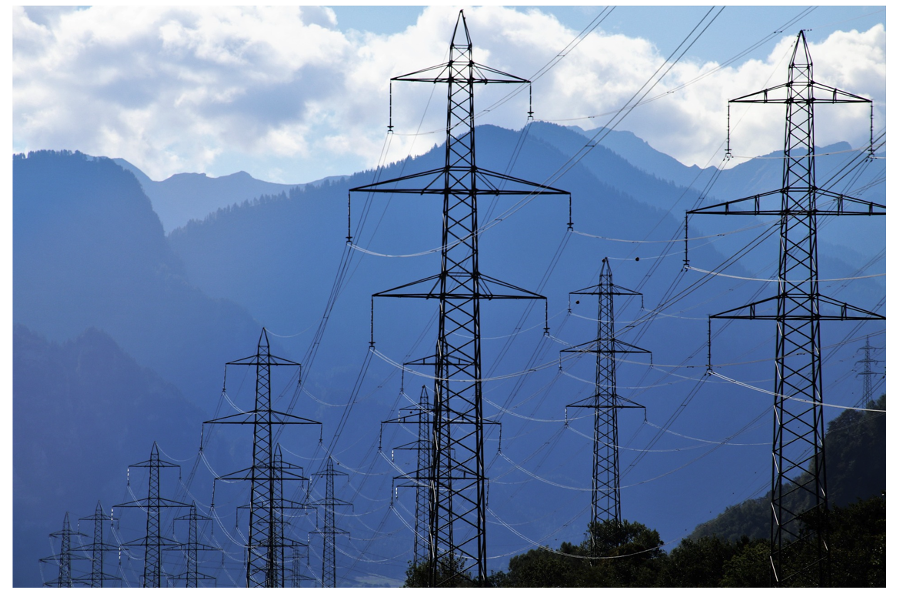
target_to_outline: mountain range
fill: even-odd
[[[428,302],[377,299],[371,315],[371,294],[436,273],[442,205],[428,196],[372,197],[349,193],[349,188],[442,165],[441,147],[425,155],[362,172],[301,185],[275,185],[241,173],[217,178],[185,173],[156,183],[128,163],[71,152],[38,152],[13,156],[14,482],[14,586],[40,585],[39,559],[50,554],[46,535],[57,530],[67,510],[72,520],[91,514],[98,498],[106,508],[126,501],[126,478],[141,489],[140,473],[122,474],[130,464],[146,460],[153,440],[190,476],[166,480],[169,490],[217,517],[206,533],[228,548],[224,562],[237,558],[235,512],[244,491],[213,482],[213,476],[249,465],[250,435],[204,430],[204,460],[197,455],[202,422],[249,405],[246,374],[224,369],[224,363],[253,354],[262,327],[267,327],[273,353],[309,365],[301,390],[289,374],[274,383],[278,405],[323,424],[320,437],[312,430],[283,434],[280,443],[310,473],[316,472],[328,445],[348,479],[337,483],[337,496],[356,504],[337,522],[352,535],[339,546],[340,586],[400,585],[410,553],[413,493],[393,486],[392,477],[413,466],[409,454],[391,449],[410,440],[412,430],[384,424],[431,382],[424,371],[401,371],[396,364],[430,354],[437,306]],[[505,566],[506,554],[580,538],[588,520],[590,459],[588,415],[564,408],[590,393],[591,360],[559,358],[561,348],[591,340],[596,328],[594,302],[569,299],[569,292],[597,282],[602,257],[609,257],[616,284],[643,292],[644,299],[618,300],[619,338],[652,351],[652,358],[627,358],[619,364],[619,391],[646,408],[620,414],[624,515],[657,528],[667,542],[676,542],[726,507],[758,494],[769,472],[771,398],[706,376],[708,314],[771,295],[778,245],[767,221],[754,218],[693,217],[688,232],[690,266],[722,276],[684,269],[684,210],[780,186],[780,160],[755,160],[721,171],[684,166],[628,133],[614,131],[554,184],[572,196],[487,200],[481,207],[481,272],[546,296],[548,305],[486,301],[482,313],[486,416],[501,422],[488,433],[490,568]],[[824,294],[884,313],[884,277],[861,278],[884,272],[885,224],[878,218],[833,219],[820,229],[820,277]],[[519,132],[484,125],[477,130],[477,158],[483,167],[537,182],[547,181],[594,134],[538,122]],[[743,323],[713,327],[712,365],[729,377],[771,389],[772,329],[766,325]],[[841,324],[823,327],[826,402],[856,403],[860,380],[851,373],[864,334],[885,331],[880,325]],[[884,204],[881,161],[842,182]],[[856,154],[845,144],[819,150],[818,171],[831,174]],[[124,540],[140,536],[141,518],[128,512],[119,531]],[[318,539],[312,535],[311,573],[319,574]],[[139,555],[131,555],[122,570],[133,580]],[[297,532],[304,541],[313,522],[306,518]],[[314,481],[312,496],[322,493],[322,481]]]

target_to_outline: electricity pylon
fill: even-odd
[[[314,532],[321,534],[323,538],[323,553],[321,587],[330,588],[336,588],[336,535],[348,535],[347,531],[337,528],[335,522],[335,511],[337,506],[351,506],[350,502],[335,498],[334,478],[339,475],[348,475],[342,472],[336,472],[333,463],[333,458],[329,455],[325,468],[315,475],[325,480],[325,493],[323,499],[314,503],[323,506],[324,512],[324,523],[322,529]]]
[[[179,468],[179,465],[160,459],[157,443],[153,442],[150,459],[128,467],[146,468],[149,472],[148,494],[145,498],[114,506],[114,508],[139,508],[147,513],[146,536],[126,543],[124,546],[142,546],[144,550],[144,568],[142,586],[154,588],[166,587],[163,583],[162,550],[176,547],[180,544],[174,539],[163,536],[161,532],[161,513],[164,508],[189,508],[189,504],[161,497],[160,492],[160,470],[166,468]]]
[[[90,545],[82,545],[82,550],[91,550],[91,575],[79,577],[76,581],[89,584],[92,588],[103,587],[103,581],[119,581],[119,577],[104,573],[103,563],[105,552],[119,551],[119,546],[104,543],[103,534],[103,527],[106,522],[113,522],[114,518],[110,515],[105,514],[100,501],[98,501],[95,512],[92,516],[82,517],[80,521],[94,521],[93,540]]]
[[[872,393],[873,389],[872,376],[880,374],[871,370],[871,365],[881,363],[880,361],[871,358],[871,352],[872,348],[869,343],[869,336],[867,336],[865,346],[860,349],[864,352],[864,358],[855,363],[863,363],[863,371],[857,374],[857,376],[863,376],[862,396],[856,405],[859,406],[865,406],[868,402],[872,400]]]
[[[300,481],[307,478],[291,472],[290,468],[274,450],[275,429],[285,425],[321,425],[319,422],[271,409],[271,368],[285,366],[298,368],[300,381],[301,366],[297,363],[271,354],[266,328],[260,334],[256,355],[226,363],[226,366],[243,366],[254,367],[256,371],[255,406],[252,410],[207,421],[203,424],[253,425],[252,466],[217,478],[224,481],[251,481],[251,499],[249,505],[249,528],[247,552],[246,587],[280,587],[284,581],[283,562],[284,535],[282,512],[290,508],[307,508],[302,504],[282,498],[282,480]]]
[[[568,195],[564,191],[477,167],[476,153],[474,87],[479,84],[530,84],[528,80],[476,63],[472,55],[472,44],[464,16],[460,11],[454,30],[447,62],[391,79],[445,85],[448,93],[444,167],[355,188],[351,192],[438,195],[443,197],[443,223],[440,274],[374,294],[373,297],[439,299],[439,328],[435,354],[419,361],[418,365],[434,367],[435,374],[429,490],[430,494],[430,586],[455,585],[464,578],[473,577],[482,585],[487,580],[486,551],[486,478],[484,468],[484,423],[481,374],[480,307],[481,299],[520,299],[545,300],[543,296],[490,277],[479,270],[477,196]],[[347,241],[352,242],[350,227]]]
[[[283,459],[282,448],[278,443],[274,452],[274,469],[275,473],[274,492],[274,503],[277,508],[278,521],[277,540],[279,564],[278,569],[279,587],[287,587],[287,583],[294,584],[298,587],[297,583],[303,578],[312,579],[306,576],[301,576],[297,568],[298,548],[308,548],[307,544],[287,537],[286,532],[288,515],[287,511],[312,509],[314,507],[284,497],[284,481],[293,481],[302,484],[310,480],[304,474],[302,467],[288,462]],[[287,550],[291,556],[286,556]]]
[[[614,327],[614,296],[642,296],[637,292],[614,284],[608,258],[603,258],[598,284],[571,292],[570,295],[590,295],[598,297],[597,339],[562,350],[568,353],[594,353],[596,357],[595,393],[591,396],[566,407],[593,408],[594,424],[593,451],[593,474],[591,482],[591,521],[595,524],[609,519],[620,524],[622,520],[621,513],[617,417],[617,410],[621,408],[643,408],[640,405],[617,394],[615,353],[651,353],[616,339]]]
[[[185,558],[186,569],[184,573],[172,577],[176,579],[185,579],[187,588],[199,588],[199,580],[216,580],[216,577],[200,572],[198,551],[220,551],[220,548],[201,543],[198,539],[198,521],[211,521],[210,517],[198,515],[194,500],[190,505],[188,514],[176,518],[175,521],[188,521],[188,540],[174,548],[182,551]]]
[[[72,536],[83,536],[86,535],[72,530],[69,520],[69,514],[67,511],[64,517],[62,530],[48,534],[52,538],[60,538],[60,549],[59,553],[39,560],[43,563],[57,563],[59,568],[57,580],[45,582],[43,586],[54,587],[64,587],[69,588],[73,587],[72,566],[72,559],[80,560],[86,558],[72,552],[71,542]]]
[[[418,404],[400,409],[400,417],[381,422],[381,431],[380,450],[382,450],[382,425],[393,423],[404,424],[412,424],[417,426],[417,439],[393,449],[415,451],[417,466],[415,471],[396,476],[393,482],[401,482],[394,486],[393,491],[398,487],[414,487],[416,491],[415,505],[414,547],[412,564],[417,565],[429,558],[429,543],[428,539],[429,519],[429,481],[432,432],[431,419],[432,404],[426,386],[423,385]]]
[[[299,548],[303,547],[308,549],[308,545],[303,543],[298,542],[292,546],[291,553],[291,561],[292,565],[289,578],[289,582],[293,588],[300,588],[303,581],[313,581],[313,577],[303,574],[301,570],[302,557]],[[305,554],[309,554],[307,550]]]
[[[803,31],[799,32],[790,63],[788,83],[733,99],[730,103],[779,104],[786,106],[783,181],[780,189],[689,211],[693,214],[775,216],[779,218],[780,240],[777,295],[710,316],[715,319],[770,320],[776,323],[774,402],[773,465],[771,499],[771,561],[775,585],[829,585],[829,550],[827,542],[828,495],[826,485],[820,331],[821,321],[884,320],[882,316],[819,294],[817,248],[817,216],[885,216],[885,206],[819,188],[816,183],[815,168],[814,109],[816,104],[871,103],[868,99],[813,81],[813,64]],[[768,207],[777,198],[779,206]],[[803,502],[803,511],[794,509]],[[809,524],[801,525],[804,515]]]

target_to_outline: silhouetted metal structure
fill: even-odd
[[[593,395],[567,407],[593,408],[594,422],[593,453],[593,474],[591,482],[591,522],[596,523],[608,520],[622,522],[621,511],[617,418],[617,410],[621,408],[642,408],[638,403],[617,395],[615,354],[620,353],[650,353],[645,350],[616,339],[614,327],[614,296],[642,296],[637,292],[614,284],[608,258],[603,258],[598,284],[571,292],[570,295],[589,295],[598,297],[597,339],[561,351],[568,353],[594,353],[596,357],[595,391]]]
[[[147,514],[146,536],[126,543],[126,547],[139,546],[144,547],[144,567],[142,586],[156,588],[165,587],[162,563],[162,550],[177,547],[179,543],[175,539],[162,536],[161,517],[163,509],[172,508],[189,508],[188,504],[165,498],[160,495],[160,470],[166,468],[179,468],[179,465],[160,459],[159,450],[156,442],[154,441],[149,460],[128,466],[148,469],[148,494],[145,498],[114,506],[114,508],[140,508]]]
[[[79,521],[94,521],[93,542],[88,545],[82,545],[80,549],[91,551],[91,573],[87,576],[80,577],[75,580],[87,584],[93,588],[103,587],[103,581],[121,581],[119,577],[104,573],[104,553],[119,551],[119,546],[105,543],[103,537],[103,527],[106,522],[112,523],[114,519],[111,514],[105,514],[100,501],[98,501],[95,512],[92,516],[82,517]]]
[[[336,536],[349,533],[336,527],[335,518],[336,506],[351,506],[351,503],[335,498],[334,478],[339,475],[348,475],[342,472],[336,472],[333,463],[333,459],[330,455],[323,470],[314,475],[325,480],[325,493],[323,499],[314,503],[323,506],[324,514],[324,521],[322,529],[314,531],[323,536],[323,553],[321,587],[330,588],[336,588]]]
[[[260,334],[256,355],[229,362],[225,366],[243,366],[256,368],[255,406],[252,410],[207,421],[203,424],[253,425],[252,466],[217,478],[226,481],[251,481],[251,498],[249,508],[249,529],[247,551],[246,587],[282,587],[285,580],[284,550],[287,546],[284,535],[284,511],[293,508],[304,509],[306,505],[284,498],[282,492],[282,481],[304,481],[303,475],[294,471],[302,468],[283,462],[280,448],[273,442],[277,427],[285,425],[321,425],[319,422],[271,409],[271,368],[286,366],[298,368],[300,381],[301,364],[271,354],[266,328]]]
[[[198,539],[198,521],[211,521],[210,517],[197,514],[197,506],[194,501],[190,505],[188,514],[176,518],[175,521],[188,521],[188,539],[171,550],[180,550],[184,555],[186,569],[184,573],[173,576],[173,579],[185,579],[185,588],[199,588],[199,580],[216,580],[216,577],[199,571],[199,551],[220,551],[220,548],[201,543]]]
[[[86,558],[72,552],[71,540],[73,536],[83,536],[86,535],[72,530],[69,520],[69,512],[65,513],[62,530],[48,534],[52,538],[60,538],[60,549],[59,553],[39,560],[43,563],[57,563],[59,568],[58,578],[54,581],[45,582],[43,586],[52,587],[64,587],[69,588],[73,587],[72,564],[73,559],[79,560]]]
[[[444,167],[355,188],[349,192],[438,195],[443,197],[443,224],[440,274],[377,293],[372,297],[439,299],[439,329],[435,355],[421,359],[417,365],[435,367],[434,403],[432,407],[432,449],[429,480],[430,502],[430,585],[455,585],[461,576],[474,576],[480,584],[486,581],[486,479],[484,469],[484,426],[481,373],[480,306],[481,299],[541,299],[545,297],[482,274],[478,264],[478,196],[564,195],[568,192],[479,168],[476,161],[474,87],[480,84],[530,84],[528,80],[476,63],[472,55],[472,44],[464,16],[460,11],[454,30],[447,62],[391,79],[445,85],[448,93]],[[352,242],[350,226],[348,240]]]
[[[858,401],[857,406],[863,406],[872,400],[873,388],[872,376],[881,375],[877,372],[872,371],[871,365],[881,363],[881,362],[872,358],[871,354],[872,348],[869,342],[869,336],[867,336],[865,346],[860,349],[864,352],[864,358],[855,362],[863,365],[863,371],[856,375],[863,378],[861,399]]]
[[[307,549],[309,544],[287,537],[289,512],[299,510],[315,509],[315,507],[286,498],[284,494],[284,481],[291,481],[296,482],[300,485],[310,480],[304,474],[303,467],[288,462],[283,459],[282,447],[277,443],[274,453],[274,469],[275,473],[274,492],[274,503],[277,508],[278,525],[277,540],[279,564],[277,572],[279,587],[300,587],[296,584],[305,579],[312,580],[309,576],[303,576],[298,568],[299,548]]]
[[[382,425],[393,423],[417,425],[417,439],[413,441],[394,448],[393,450],[415,451],[417,467],[415,471],[395,476],[393,492],[398,487],[414,487],[416,491],[415,512],[413,564],[417,565],[429,559],[429,491],[432,433],[431,416],[432,404],[426,386],[423,385],[418,404],[413,406],[401,408],[399,417],[381,423],[381,431],[380,450],[382,450]]]
[[[817,104],[870,103],[868,99],[813,81],[813,64],[803,31],[799,33],[790,63],[788,83],[733,99],[728,103],[779,104],[786,106],[783,180],[781,189],[693,210],[686,214],[698,214],[775,216],[779,218],[780,240],[777,295],[710,316],[715,319],[767,320],[776,322],[774,403],[773,464],[771,499],[771,559],[775,585],[829,585],[829,550],[827,540],[828,495],[826,485],[820,333],[821,322],[847,320],[885,320],[882,316],[819,294],[817,247],[817,216],[885,216],[885,206],[847,196],[817,187],[815,172],[814,109]],[[800,525],[803,514],[812,512],[807,528]],[[803,511],[794,509],[794,504],[805,504]],[[768,207],[776,199],[779,206]]]

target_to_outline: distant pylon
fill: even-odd
[[[216,580],[215,576],[208,575],[199,571],[199,551],[220,551],[220,548],[201,543],[198,539],[198,521],[211,521],[210,517],[199,515],[194,500],[190,505],[188,514],[176,518],[175,521],[188,521],[188,540],[173,548],[180,550],[184,554],[186,570],[183,574],[173,576],[174,579],[185,579],[187,588],[199,588],[199,580]]]
[[[323,499],[314,503],[323,506],[324,514],[324,521],[322,529],[315,532],[321,534],[323,538],[323,553],[321,587],[330,588],[336,588],[336,535],[348,535],[348,532],[336,527],[335,518],[336,506],[351,506],[351,503],[335,498],[334,478],[338,475],[348,475],[342,472],[336,472],[333,463],[332,455],[327,460],[326,467],[315,475],[324,479],[325,483],[325,493]]]
[[[596,295],[598,300],[597,323],[597,339],[563,350],[570,353],[596,353],[596,370],[595,391],[593,395],[567,407],[593,408],[594,422],[593,453],[593,474],[591,482],[591,521],[595,523],[610,520],[620,523],[622,519],[621,513],[617,413],[618,408],[641,408],[639,404],[617,395],[615,353],[651,353],[616,339],[614,327],[614,296],[642,296],[637,292],[613,284],[608,258],[603,258],[599,283],[570,293],[572,295]]]
[[[94,521],[93,542],[89,545],[82,545],[82,549],[91,551],[90,559],[92,567],[90,575],[78,578],[77,581],[86,582],[93,588],[103,587],[103,581],[120,581],[119,577],[104,573],[103,563],[104,559],[104,553],[118,551],[119,546],[104,543],[103,536],[103,527],[105,523],[115,521],[111,514],[105,514],[100,501],[98,501],[94,515],[80,518],[80,521]]]
[[[73,587],[72,564],[73,559],[80,560],[86,558],[73,553],[71,545],[71,540],[72,536],[84,536],[85,534],[72,531],[69,519],[69,514],[67,511],[64,517],[62,530],[48,534],[52,538],[60,538],[60,553],[40,559],[40,562],[47,563],[57,563],[59,568],[58,578],[54,581],[45,582],[43,586],[54,587],[64,587],[69,588]]]
[[[297,568],[299,548],[308,549],[308,544],[289,538],[286,534],[288,511],[314,509],[315,507],[286,498],[284,494],[284,481],[293,481],[302,484],[310,480],[304,474],[302,467],[288,462],[283,459],[282,447],[277,443],[274,454],[274,470],[275,474],[274,489],[274,503],[278,510],[278,521],[277,540],[279,560],[278,574],[279,578],[279,587],[300,587],[296,584],[303,579],[313,579],[306,576],[302,576]]]
[[[148,493],[146,498],[114,506],[114,508],[140,508],[147,513],[146,536],[126,543],[124,546],[142,546],[144,550],[144,570],[142,586],[155,588],[166,587],[163,579],[162,556],[162,549],[177,547],[179,543],[174,539],[162,536],[160,521],[162,510],[166,508],[189,508],[188,504],[160,497],[160,470],[164,468],[179,468],[179,465],[160,459],[157,443],[154,441],[149,460],[128,467],[146,468],[149,472]]]
[[[545,301],[545,297],[482,274],[478,264],[478,195],[568,195],[564,191],[477,167],[476,156],[474,85],[491,83],[529,84],[529,81],[474,62],[472,43],[462,10],[455,25],[447,62],[390,80],[445,84],[447,91],[445,166],[437,169],[354,188],[350,192],[438,195],[443,197],[443,223],[440,273],[372,295],[376,297],[439,299],[439,328],[435,354],[419,360],[418,366],[434,366],[434,380],[430,477],[430,532],[429,585],[455,586],[467,577],[485,585],[487,577],[486,530],[487,483],[484,467],[484,423],[481,374],[480,299],[528,299]],[[350,227],[347,241],[352,242]]]
[[[768,320],[776,322],[774,403],[773,464],[771,499],[771,562],[776,586],[828,586],[830,578],[827,519],[829,502],[826,484],[820,329],[821,321],[860,320],[885,320],[882,316],[819,294],[817,248],[817,216],[885,215],[885,206],[817,188],[815,170],[814,108],[816,104],[871,103],[867,99],[813,81],[813,65],[803,31],[799,33],[789,67],[789,82],[737,98],[728,103],[783,104],[786,108],[783,180],[780,189],[686,212],[696,214],[775,216],[779,218],[780,239],[778,295],[710,316],[716,319]],[[807,526],[800,525],[803,514],[811,512]],[[776,208],[765,207],[773,198],[780,202]],[[807,540],[813,540],[814,552],[807,552]],[[804,503],[803,511],[795,507]]]
[[[871,352],[872,348],[869,342],[869,336],[867,336],[865,346],[860,349],[864,352],[864,358],[855,363],[863,363],[863,371],[856,375],[863,378],[862,395],[856,406],[864,406],[872,400],[873,385],[872,376],[880,375],[879,372],[873,372],[870,365],[881,363],[880,361],[871,358]]]
[[[432,429],[431,420],[432,404],[426,386],[423,386],[418,404],[400,409],[400,417],[382,422],[382,424],[396,423],[403,424],[412,424],[417,426],[418,436],[416,440],[394,448],[394,450],[411,450],[416,452],[417,467],[415,471],[397,476],[393,480],[399,482],[396,487],[412,487],[416,488],[415,505],[414,548],[412,564],[416,565],[429,559],[429,502]],[[382,430],[380,448],[382,451]],[[402,389],[401,394],[407,397]]]
[[[298,544],[292,546],[291,553],[291,562],[292,564],[290,578],[289,582],[293,588],[300,588],[303,581],[313,581],[312,577],[302,573],[301,564],[302,566],[302,558],[300,548],[306,548],[306,554],[309,554],[308,550],[309,548],[307,544],[298,543]]]
[[[255,406],[252,410],[207,421],[203,424],[253,425],[252,466],[217,478],[226,481],[242,480],[251,482],[251,498],[249,506],[249,529],[247,551],[246,587],[281,587],[285,580],[283,551],[284,547],[283,512],[289,508],[306,508],[301,504],[282,498],[282,481],[307,479],[289,471],[291,467],[282,461],[281,452],[274,442],[275,430],[284,424],[322,425],[318,422],[271,409],[271,368],[281,366],[296,367],[301,372],[300,364],[271,354],[266,328],[260,334],[256,355],[229,362],[225,366],[243,366],[254,367],[256,371]]]

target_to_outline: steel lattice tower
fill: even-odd
[[[291,548],[291,561],[292,565],[290,575],[291,587],[300,589],[302,581],[312,581],[313,578],[301,572],[301,567],[302,559],[299,547],[309,548],[307,544],[297,543]]]
[[[166,586],[161,585],[163,576],[162,559],[162,550],[176,547],[180,544],[175,539],[164,537],[161,533],[161,513],[164,508],[189,508],[188,504],[160,497],[160,470],[166,468],[179,468],[179,465],[160,459],[157,443],[154,441],[149,460],[128,467],[146,468],[149,472],[148,493],[146,498],[114,506],[114,508],[140,508],[147,513],[146,536],[127,543],[123,546],[142,546],[145,554],[143,580],[143,587],[159,588]]]
[[[594,422],[593,453],[593,474],[591,482],[591,523],[597,523],[607,520],[622,522],[621,511],[617,417],[617,410],[625,407],[636,408],[641,405],[617,395],[615,353],[650,353],[645,350],[616,339],[614,327],[614,296],[642,296],[638,292],[613,284],[608,258],[603,258],[598,284],[571,292],[570,295],[595,295],[598,301],[597,336],[595,340],[563,350],[572,353],[596,353],[595,391],[593,395],[567,407],[593,408]]]
[[[200,579],[211,580],[217,579],[213,576],[199,572],[199,551],[220,551],[220,548],[201,543],[198,539],[198,521],[211,521],[210,517],[198,515],[196,505],[192,501],[188,514],[176,518],[175,521],[188,521],[188,541],[170,550],[180,549],[185,557],[186,571],[182,574],[174,576],[174,579],[186,579],[186,588],[198,588]]]
[[[856,406],[863,406],[872,400],[872,376],[878,375],[878,372],[873,372],[870,365],[881,363],[877,360],[871,358],[871,352],[872,348],[869,342],[869,336],[867,336],[865,346],[860,349],[864,352],[864,358],[855,363],[863,363],[863,371],[857,374],[857,376],[863,376],[862,397]]]
[[[301,364],[271,354],[266,328],[260,334],[256,355],[229,362],[225,365],[254,367],[256,372],[255,405],[253,410],[207,421],[203,424],[253,425],[252,466],[217,478],[226,481],[242,480],[251,482],[251,492],[247,554],[246,587],[280,587],[284,581],[283,556],[284,541],[282,512],[288,508],[306,508],[282,497],[282,483],[283,479],[300,480],[304,478],[288,471],[290,467],[282,461],[281,452],[277,458],[278,446],[273,445],[277,427],[293,424],[309,425],[321,423],[271,409],[271,368],[285,366],[298,367],[300,380]]]
[[[391,79],[445,85],[447,89],[447,117],[444,167],[351,189],[350,192],[438,195],[443,196],[443,224],[440,274],[374,294],[374,297],[439,299],[439,328],[435,355],[421,359],[419,365],[433,365],[435,373],[432,443],[429,483],[430,499],[430,585],[456,585],[462,577],[472,576],[482,585],[486,579],[486,479],[484,469],[484,425],[481,376],[480,299],[546,299],[544,297],[482,274],[478,265],[478,195],[562,195],[568,192],[479,168],[475,157],[474,84],[530,84],[528,80],[476,63],[472,55],[472,44],[464,16],[460,11],[454,30],[447,62]]]
[[[402,481],[395,487],[412,487],[416,488],[413,564],[417,565],[429,558],[429,500],[432,433],[431,417],[432,405],[426,386],[423,385],[418,405],[400,409],[400,417],[382,422],[381,426],[392,423],[417,425],[418,439],[395,448],[394,450],[409,450],[416,451],[417,467],[415,471],[394,477],[394,481]],[[381,431],[381,451],[382,449],[382,429]]]
[[[337,475],[347,475],[342,472],[336,472],[333,463],[333,459],[330,455],[324,468],[315,475],[325,480],[325,490],[324,499],[313,503],[323,506],[324,512],[324,523],[322,529],[316,532],[323,536],[323,553],[321,587],[330,588],[336,588],[336,535],[348,535],[347,531],[337,528],[335,522],[335,512],[337,506],[351,506],[351,503],[335,498],[334,480]]]
[[[95,513],[91,516],[83,517],[79,521],[94,521],[93,541],[90,545],[82,546],[82,549],[91,550],[90,558],[92,567],[90,575],[78,578],[77,581],[86,582],[93,588],[103,587],[103,581],[121,580],[119,577],[104,573],[103,562],[105,552],[118,551],[118,546],[104,543],[103,534],[103,523],[114,521],[112,514],[108,515],[104,514],[101,502],[97,502]]]
[[[85,534],[72,531],[69,519],[69,514],[67,511],[64,516],[63,525],[62,530],[48,534],[52,538],[60,538],[60,553],[40,559],[40,562],[45,563],[53,562],[58,563],[59,569],[58,577],[56,581],[45,582],[43,586],[52,587],[60,587],[73,588],[73,581],[71,563],[72,559],[85,559],[81,556],[73,553],[71,545],[71,540],[73,536],[84,536]]]
[[[308,549],[308,545],[302,542],[288,538],[286,534],[288,511],[295,510],[305,510],[313,508],[305,504],[285,498],[283,485],[285,481],[293,481],[302,484],[309,479],[304,476],[302,467],[283,460],[282,447],[277,443],[274,454],[275,485],[274,502],[278,510],[278,521],[277,544],[279,548],[279,565],[278,569],[279,581],[279,587],[287,587],[287,583],[291,582],[295,588],[302,578],[297,568],[298,548]],[[286,556],[287,550],[291,556]]]
[[[771,561],[776,586],[826,586],[829,582],[829,548],[827,542],[828,495],[826,485],[820,330],[821,321],[886,319],[882,316],[819,294],[817,248],[817,217],[885,215],[885,206],[817,188],[815,170],[814,108],[816,104],[871,103],[868,99],[813,81],[813,64],[803,31],[799,32],[789,67],[788,83],[733,99],[730,103],[779,104],[786,106],[783,180],[781,189],[690,211],[686,214],[749,215],[779,217],[780,243],[777,296],[710,316],[717,319],[770,320],[776,324],[774,403],[773,464],[771,499]],[[794,511],[792,497],[800,492],[806,497],[803,511]],[[800,524],[805,513],[809,513],[808,529]],[[779,207],[765,207],[774,199],[780,200]]]

